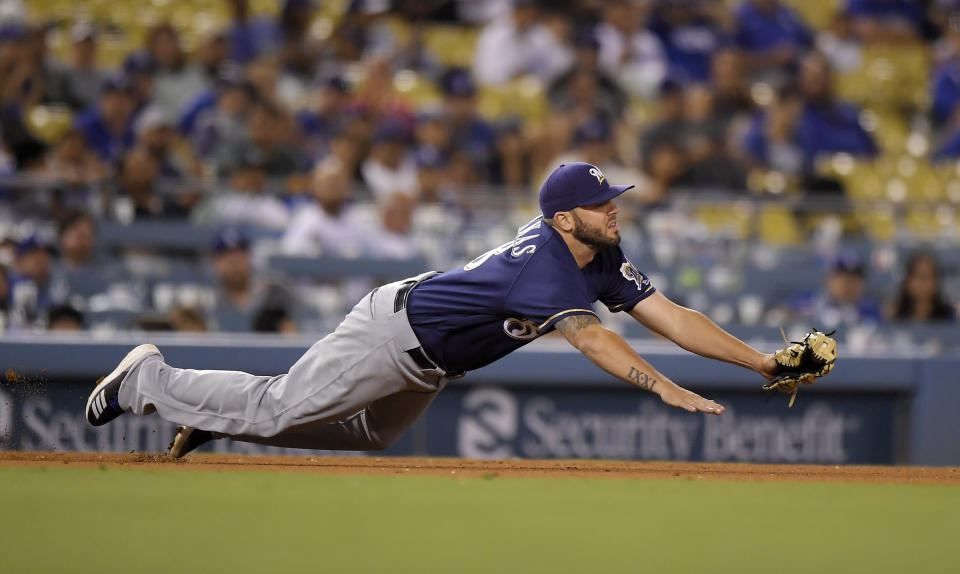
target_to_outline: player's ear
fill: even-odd
[[[572,212],[565,212],[561,211],[555,213],[553,220],[556,228],[563,231],[570,232],[574,230],[575,224],[573,217]]]

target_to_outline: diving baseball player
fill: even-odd
[[[657,393],[665,403],[693,412],[722,414],[725,407],[679,386],[636,354],[622,338],[603,326],[591,306],[598,300],[611,310],[626,312],[647,327],[692,352],[752,369],[769,379],[779,371],[773,355],[762,354],[719,328],[701,313],[676,305],[659,292],[619,249],[618,209],[613,200],[633,185],[611,185],[597,167],[582,162],[558,166],[541,185],[539,199],[542,215],[519,229],[516,238],[457,269],[441,273],[431,272],[376,288],[355,306],[335,331],[314,344],[284,375],[260,376],[231,371],[200,371],[169,366],[155,345],[136,346],[95,388],[87,400],[86,415],[90,425],[100,426],[125,413],[146,414],[156,411],[161,417],[180,425],[169,454],[178,458],[209,440],[221,438],[287,447],[342,450],[377,450],[391,445],[424,410],[449,381],[488,364],[555,329],[603,370],[648,392]]]

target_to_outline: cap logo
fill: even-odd
[[[602,183],[604,181],[605,177],[599,169],[595,167],[594,167],[589,170],[589,173],[595,177],[598,181],[598,183]]]

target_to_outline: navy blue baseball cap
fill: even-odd
[[[569,211],[576,207],[600,204],[612,199],[635,186],[633,185],[610,185],[601,171],[594,165],[582,161],[559,165],[544,181],[539,190],[539,205],[544,217],[551,218],[559,211]]]

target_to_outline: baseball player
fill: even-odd
[[[560,165],[544,181],[538,195],[542,215],[520,228],[515,238],[457,269],[443,273],[431,272],[376,288],[355,306],[335,331],[314,344],[285,374],[261,377],[241,372],[181,369],[166,364],[157,347],[146,343],[135,348],[95,388],[87,400],[86,415],[90,425],[100,426],[129,411],[139,415],[153,413],[180,425],[169,453],[176,458],[211,440],[221,438],[286,447],[340,450],[379,450],[391,445],[450,381],[492,362],[555,329],[599,367],[630,384],[658,395],[665,403],[692,412],[722,414],[725,407],[679,386],[640,357],[621,337],[603,326],[591,306],[599,300],[612,311],[625,311],[642,324],[691,352],[750,368],[769,379],[778,371],[773,355],[762,354],[719,328],[701,313],[678,306],[656,290],[619,248],[618,209],[613,200],[633,185],[610,185],[599,168],[585,162]]]

